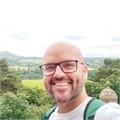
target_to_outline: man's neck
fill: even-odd
[[[88,96],[86,93],[84,96],[82,96],[80,95],[69,101],[65,103],[58,103],[58,112],[61,113],[66,113],[71,111],[81,104]]]

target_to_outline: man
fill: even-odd
[[[50,115],[49,118],[45,118],[43,119],[56,120],[83,120],[84,118],[84,114],[86,107],[88,103],[92,98],[87,95],[85,87],[85,79],[86,81],[88,75],[88,71],[87,66],[84,61],[80,49],[75,46],[69,43],[67,43],[62,41],[53,44],[47,49],[43,57],[43,65],[40,66],[41,71],[43,75],[44,84],[46,89],[50,95],[54,98],[57,104],[57,106],[54,110]]]

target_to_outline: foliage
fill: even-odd
[[[13,120],[17,119],[32,120],[36,120],[40,119],[45,112],[46,111],[53,105],[49,104],[50,102],[44,100],[44,104],[41,104],[41,106],[38,106],[32,103],[30,105],[28,100],[27,102],[27,99],[30,96],[28,96],[24,93],[18,93],[16,96],[15,94],[11,92],[6,92],[8,93],[4,93],[0,98],[0,119],[6,119]],[[44,98],[44,96],[40,97],[43,98]],[[46,105],[45,103],[46,101]]]
[[[112,75],[113,74],[119,77],[120,75],[120,59],[105,59],[104,62],[104,66],[101,66],[95,73],[92,79],[94,81],[100,82],[100,79],[103,78],[104,79]]]
[[[41,118],[46,111],[50,108],[51,108],[51,105],[46,103],[46,105],[36,106],[37,105],[32,105],[30,106],[31,112],[31,114],[34,119],[31,120],[41,120]]]
[[[104,87],[103,83],[101,83],[90,81],[86,81],[85,85],[86,87],[87,94],[92,97],[99,98],[100,93],[104,88]]]
[[[93,83],[93,81],[87,80],[85,83],[86,90],[88,95],[91,96],[92,96],[91,90],[92,92],[91,87]]]
[[[18,69],[16,70],[20,73],[20,77],[22,80],[27,79],[38,79],[42,78],[42,74],[41,76],[39,68],[33,67],[28,67],[27,69],[23,68],[24,69]],[[37,65],[37,67],[38,67],[38,66]]]
[[[10,70],[9,67],[8,63],[7,63],[6,59],[1,59],[0,62],[0,81],[1,85],[0,83],[1,93],[3,93],[9,90],[9,91],[13,91],[16,92],[18,88],[19,89],[22,85],[22,83],[20,79],[19,78],[19,74],[15,71]]]
[[[114,91],[115,89],[116,94],[120,97],[120,77],[115,76],[117,75],[112,74],[111,76],[107,77],[105,81],[109,80],[110,84],[110,86]]]
[[[26,87],[22,87],[24,88],[20,88],[22,89],[17,92],[22,93],[24,93],[26,95],[26,99],[28,102],[30,106],[29,106],[31,111],[31,115],[34,119],[31,120],[36,120],[42,116],[44,112],[50,108],[55,105],[55,102],[51,97],[45,90],[37,88],[36,86],[36,88],[32,87],[33,88]]]
[[[51,106],[55,104],[54,100],[53,100],[49,94],[44,90],[36,88],[26,88],[25,93],[26,91],[27,100],[29,103],[30,104],[35,104],[37,106],[46,105],[46,103],[51,105]]]
[[[105,86],[106,81],[109,81],[111,85],[110,86],[117,94],[120,99],[120,59],[105,59],[104,62],[104,66],[101,66],[94,74],[92,80],[93,81],[97,84],[98,81],[98,86],[101,85],[103,85],[104,88]]]
[[[0,119],[7,119],[11,120],[16,119],[21,119],[30,118],[30,110],[29,105],[27,100],[22,96],[21,95],[17,96],[13,93],[11,92],[6,92],[8,93],[4,93],[2,97],[0,99],[0,107],[1,105],[0,110]]]

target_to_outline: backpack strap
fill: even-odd
[[[55,110],[57,106],[55,106],[53,107],[46,112],[42,117],[41,120],[48,120],[50,116]]]
[[[92,98],[88,103],[85,109],[84,114],[84,120],[94,120],[94,117],[96,112],[98,108],[105,104],[105,102],[101,101],[102,100]]]

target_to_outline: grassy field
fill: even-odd
[[[43,81],[41,80],[36,80],[32,79],[34,80],[22,80],[23,85],[29,87],[34,87],[32,88],[37,87],[40,89],[44,89]]]

